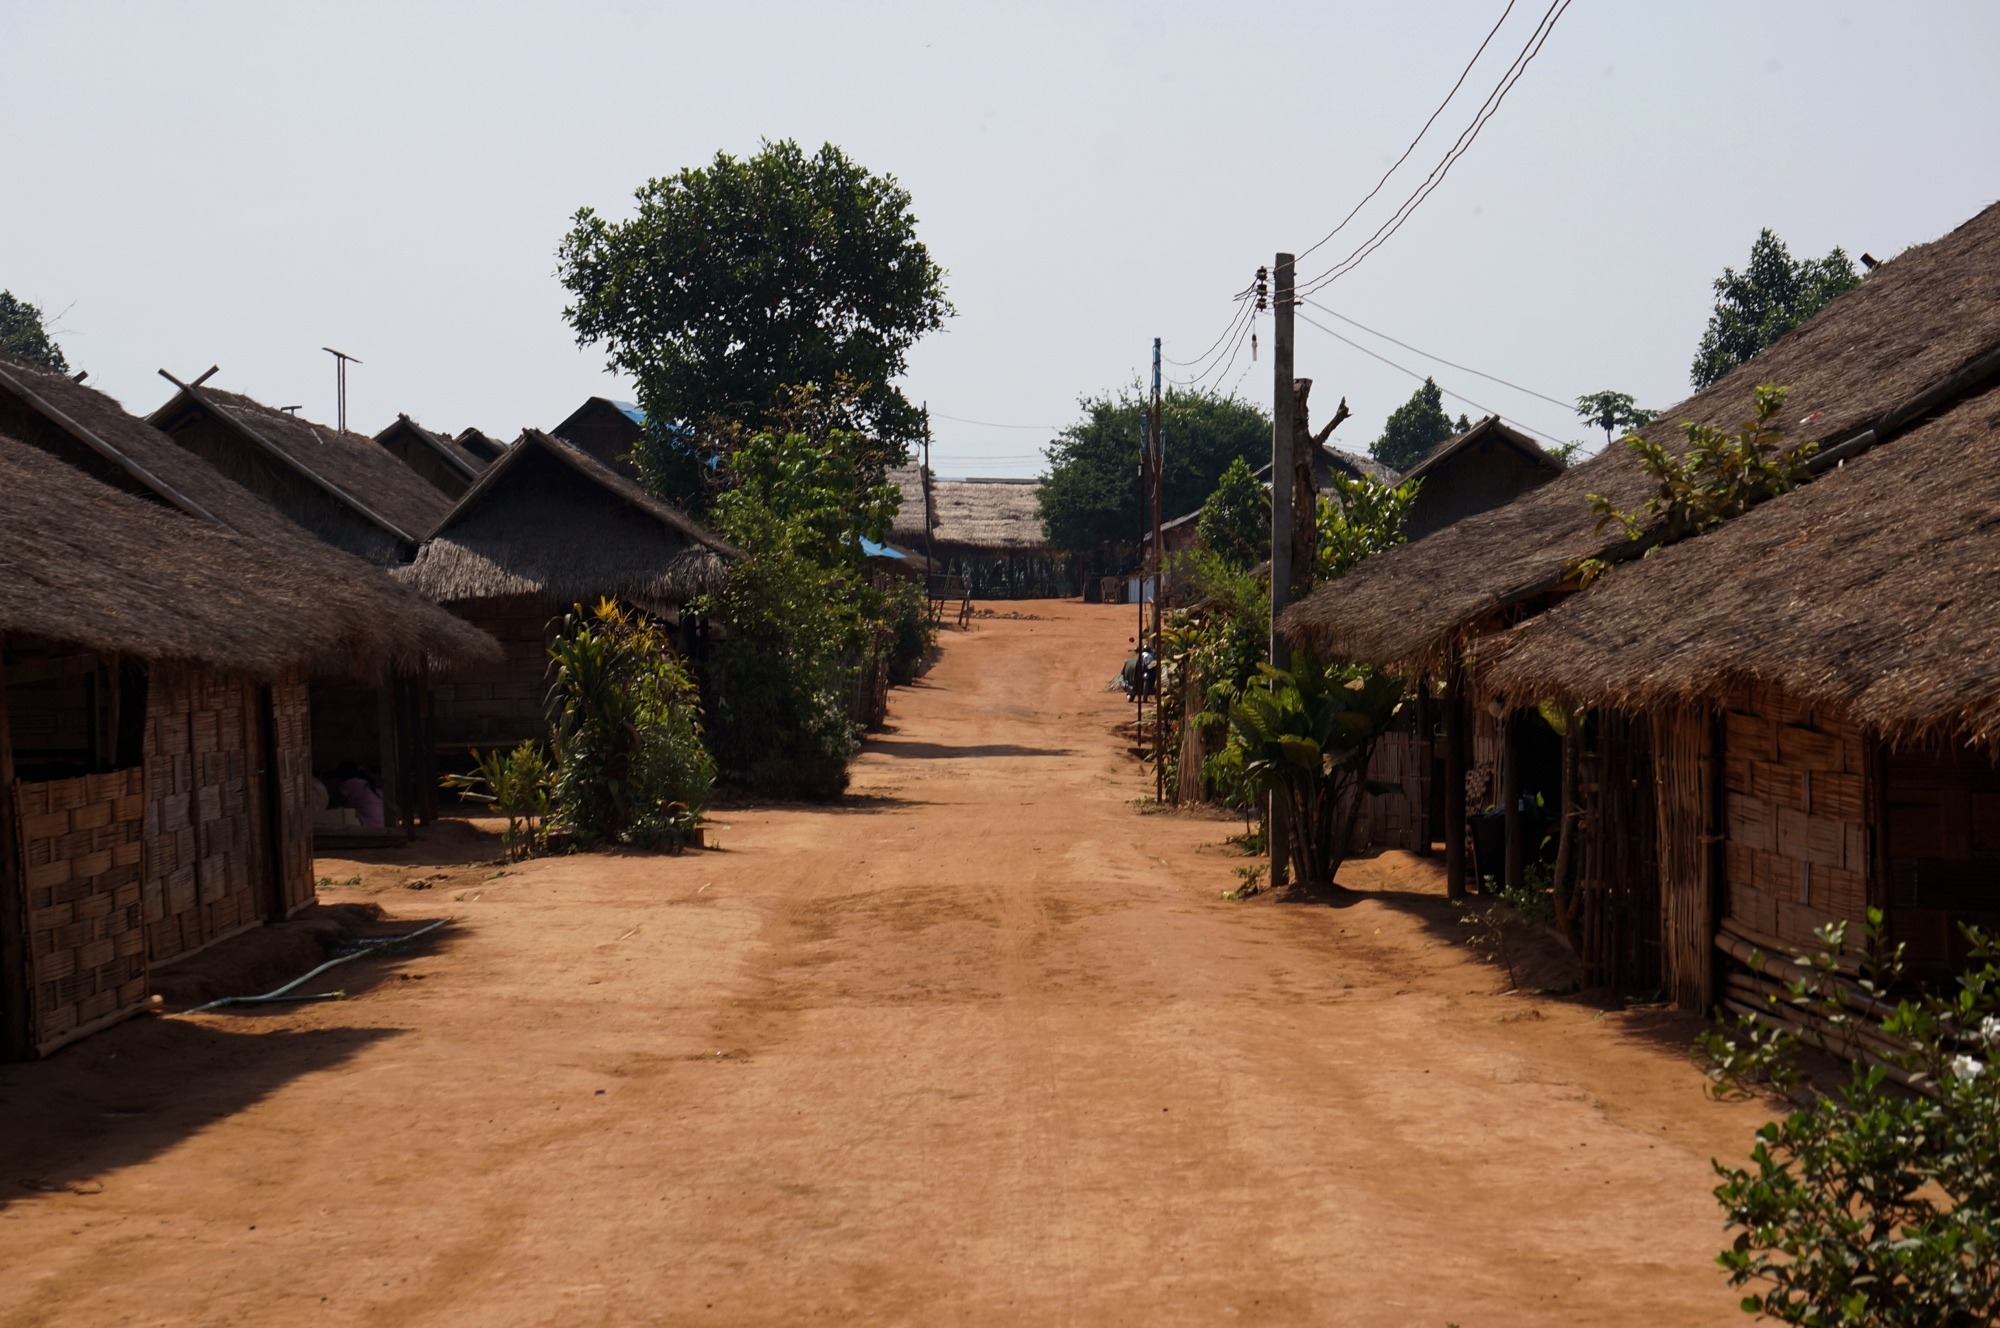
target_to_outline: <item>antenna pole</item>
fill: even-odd
[[[321,348],[336,358],[337,428],[343,434],[347,429],[346,394],[347,366],[348,362],[361,363],[357,358],[330,347]]]

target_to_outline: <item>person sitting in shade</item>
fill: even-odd
[[[378,784],[358,765],[351,761],[342,763],[332,774],[331,782],[343,805],[352,809],[359,824],[364,827],[381,828],[385,826],[385,812],[384,803]]]

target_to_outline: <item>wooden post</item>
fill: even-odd
[[[1273,416],[1270,496],[1271,502],[1271,618],[1269,645],[1270,664],[1279,669],[1290,668],[1290,647],[1279,626],[1280,613],[1290,602],[1295,570],[1292,566],[1294,411],[1295,258],[1291,253],[1276,254],[1273,308]],[[1267,808],[1267,827],[1270,855],[1270,885],[1283,886],[1288,880],[1290,827],[1283,798],[1272,797]]]
[[[1447,896],[1453,900],[1464,899],[1466,886],[1465,841],[1466,837],[1465,800],[1469,716],[1466,712],[1461,661],[1455,647],[1446,672],[1446,696],[1442,699],[1445,752],[1445,788],[1443,792],[1444,829],[1446,856]]]
[[[5,691],[4,657],[0,657],[0,1057],[10,1061],[26,1059],[32,1052],[32,1014],[26,938],[26,897],[15,812],[13,747]]]
[[[1428,680],[1420,676],[1415,691],[1412,719],[1411,770],[1406,773],[1406,790],[1412,777],[1419,795],[1413,799],[1410,817],[1411,836],[1410,851],[1422,857],[1430,857],[1436,828],[1431,824],[1428,792],[1430,784],[1432,753],[1432,701]]]
[[[1526,849],[1522,814],[1520,809],[1521,787],[1518,714],[1509,713],[1502,718],[1500,734],[1500,795],[1504,816],[1505,844],[1501,886],[1508,891],[1518,891],[1524,884]]]
[[[400,824],[408,831],[407,817],[400,787],[400,763],[398,759],[398,725],[394,699],[395,685],[393,672],[386,668],[378,678],[378,735],[380,787],[384,803],[384,830]]]

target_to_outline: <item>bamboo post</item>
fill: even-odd
[[[1500,765],[1500,798],[1504,815],[1505,838],[1502,885],[1506,891],[1519,891],[1524,884],[1526,845],[1520,802],[1522,796],[1519,751],[1519,715],[1510,713],[1502,717],[1498,758]]]
[[[1464,899],[1466,884],[1465,841],[1466,837],[1465,794],[1467,760],[1467,725],[1461,660],[1455,646],[1446,673],[1446,694],[1442,701],[1445,750],[1445,787],[1443,795],[1447,896],[1453,900]]]

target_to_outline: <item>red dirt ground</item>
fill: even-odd
[[[1025,1324],[1685,1325],[1744,1322],[1712,1257],[1724,1241],[1708,1159],[1741,1156],[1764,1108],[1710,1103],[1683,1053],[1694,1027],[1684,1018],[1504,992],[1505,977],[1469,951],[1428,861],[1391,854],[1342,873],[1364,896],[1342,909],[1220,897],[1235,881],[1226,820],[1139,813],[1147,782],[1121,751],[1122,697],[1106,689],[1129,631],[1125,610],[1041,602],[948,636],[939,666],[893,700],[893,730],[868,744],[846,804],[721,812],[717,851],[674,857],[578,855],[506,869],[473,863],[493,846],[461,825],[395,863],[320,862],[329,901],[378,904],[401,922],[453,917],[436,945],[335,970],[345,1002],[131,1022],[32,1065],[0,1067],[0,1323],[23,1324],[463,1325],[904,1323]]]

